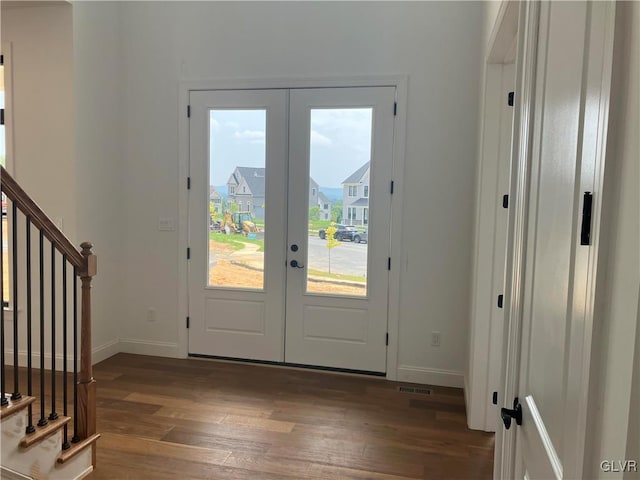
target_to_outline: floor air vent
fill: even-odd
[[[433,391],[431,389],[425,388],[414,387],[406,386],[399,386],[397,390],[401,393],[406,393],[424,395],[432,395]]]

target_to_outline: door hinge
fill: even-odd
[[[191,186],[191,178],[189,177],[187,177],[187,189],[190,190]]]
[[[189,261],[190,257],[190,249],[188,246],[187,251],[187,258]]]
[[[187,105],[187,117],[190,118],[191,116],[191,109],[190,105]]]
[[[0,65],[4,65],[4,55],[2,54],[0,54]]]
[[[512,91],[508,93],[508,106],[514,106],[514,92]]]
[[[186,318],[186,328],[189,329],[190,327],[190,318],[188,315]]]
[[[388,270],[391,270],[391,259],[392,258],[388,257]]]
[[[389,344],[389,334],[387,331],[385,339],[385,345],[388,346]]]
[[[391,181],[390,184],[390,193],[393,194],[394,194],[394,181]]]
[[[1,109],[0,110],[0,125],[5,125],[5,109],[3,108]]]
[[[498,403],[498,392],[496,391],[494,391],[492,395],[492,401],[493,405],[497,405]]]
[[[503,307],[503,298],[504,300],[503,294],[499,294],[497,304],[498,308],[502,309]]]
[[[590,245],[592,206],[593,196],[591,192],[585,192],[583,196],[583,205],[582,220],[580,240],[580,245]]]
[[[504,209],[508,208],[509,200],[509,196],[508,194],[504,194],[502,200],[502,205]]]
[[[394,116],[397,116],[397,102],[394,102],[394,107],[393,112]]]

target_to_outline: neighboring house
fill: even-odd
[[[343,218],[342,222],[347,225],[365,226],[368,225],[369,217],[370,161],[366,163],[358,169],[342,182],[343,188]]]
[[[331,203],[329,199],[321,192],[318,183],[314,179],[310,177],[309,188],[309,200],[308,204],[310,209],[315,206],[318,206],[320,209],[320,220],[331,220]]]
[[[230,176],[227,182],[228,194],[228,203],[235,203],[238,207],[238,211],[250,211],[254,217],[261,219],[265,219],[265,212],[264,208],[265,202],[265,168],[243,167],[237,167]]]
[[[220,193],[216,191],[214,187],[210,185],[210,202],[214,203],[214,208],[217,213],[221,213],[222,203],[222,197]]]

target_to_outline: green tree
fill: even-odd
[[[320,208],[319,206],[315,206],[310,208],[309,213],[309,220],[314,221],[319,221],[320,219]]]
[[[331,224],[326,228],[325,232],[326,236],[325,235],[326,241],[326,247],[329,253],[329,273],[331,273],[331,250],[336,247],[340,246],[341,244],[334,236],[337,231],[335,224],[335,222],[331,222]]]
[[[343,206],[341,202],[339,203],[333,204],[331,208],[331,218],[334,222],[339,223],[343,222],[342,221],[342,216]]]

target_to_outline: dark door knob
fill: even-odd
[[[290,265],[293,268],[304,268],[304,265],[300,265],[297,261],[298,260],[291,260]]]
[[[514,400],[514,405],[513,409],[501,408],[501,417],[507,431],[510,428],[512,419],[515,419],[517,425],[522,425],[522,410],[521,406],[517,397]]]

